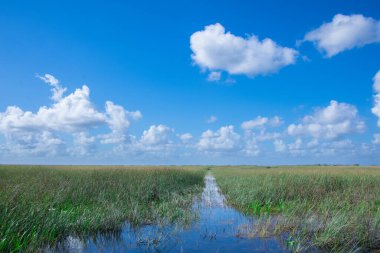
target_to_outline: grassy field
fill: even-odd
[[[288,244],[296,250],[300,247],[311,247],[316,246],[332,252],[348,252],[360,248],[365,250],[380,249],[380,167],[305,166],[301,167],[237,167],[214,168],[213,172],[222,191],[226,196],[230,204],[249,214],[260,216],[260,220],[271,219],[271,222],[262,222],[262,226],[255,227],[258,230],[273,229],[267,233],[280,233],[285,231],[289,233]]]
[[[81,234],[117,228],[126,220],[134,224],[165,222],[183,222],[189,218],[190,208],[193,196],[201,192],[205,170],[188,168],[172,168],[156,167],[152,168],[132,167],[90,167],[60,166],[56,167],[42,166],[0,166],[0,252],[25,251],[33,251],[48,243],[52,243],[70,234]]]

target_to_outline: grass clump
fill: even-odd
[[[68,235],[89,233],[101,230],[108,230],[118,228],[126,220],[135,225],[147,223],[170,222],[185,221],[189,216],[193,195],[200,193],[203,185],[204,170],[172,168],[168,169],[162,168],[96,167],[79,167],[69,166],[52,168],[47,166],[0,166],[0,252],[34,251],[48,243],[53,244]]]
[[[380,168],[372,167],[306,166],[300,167],[289,167],[269,168],[260,167],[226,168],[217,168],[213,170],[219,186],[231,204],[249,214],[258,215],[261,219],[264,215],[270,218],[277,217],[277,223],[273,232],[286,232],[290,234],[289,244],[297,243],[297,249],[304,249],[310,247],[321,247],[333,252],[346,252],[358,250],[368,250],[380,248]]]

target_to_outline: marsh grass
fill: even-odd
[[[373,167],[307,166],[299,167],[279,167],[269,168],[263,167],[215,168],[213,172],[222,191],[226,196],[229,203],[248,214],[259,216],[261,220],[266,217],[270,219],[276,218],[276,227],[268,226],[266,222],[262,222],[263,226],[254,226],[259,234],[267,234],[262,230],[270,227],[273,233],[289,233],[289,237],[286,243],[294,250],[304,250],[311,247],[318,247],[333,252],[346,252],[358,250],[370,250],[380,248],[380,167]]]
[[[127,220],[133,225],[157,223],[187,222],[191,217],[191,203],[194,196],[202,191],[205,170],[188,168],[182,169],[178,168],[106,167],[89,167],[61,166],[57,167],[41,166],[0,166],[0,252],[34,251],[47,244],[53,244],[66,236],[74,234],[82,235],[87,233],[117,229]]]

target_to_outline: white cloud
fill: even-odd
[[[33,132],[19,131],[17,132],[5,134],[5,138],[6,142],[3,148],[2,152],[12,155],[27,155],[48,156],[52,156],[65,153],[65,149],[66,147],[64,141],[59,138],[49,131]]]
[[[115,131],[122,131],[130,126],[130,123],[129,118],[136,120],[142,119],[142,115],[140,111],[130,112],[126,110],[121,106],[120,105],[116,105],[112,102],[111,101],[107,101],[105,107],[106,112],[107,116],[108,116],[106,121],[111,129]]]
[[[304,116],[302,124],[293,124],[289,125],[287,130],[289,135],[297,136],[302,135],[307,135],[317,139],[319,138],[328,139],[333,139],[338,137],[342,135],[354,132],[361,132],[364,130],[365,126],[364,122],[358,117],[358,113],[356,107],[352,105],[344,103],[339,103],[333,100],[332,100],[328,106],[324,108],[320,108],[315,111],[313,115]]]
[[[319,144],[319,143],[318,139],[313,139],[307,143],[307,148],[314,148],[318,146]]]
[[[264,141],[273,140],[281,137],[281,134],[277,132],[269,132],[269,133],[264,130],[261,130],[258,134],[254,134],[256,140],[261,142]]]
[[[380,144],[380,133],[375,134],[373,135],[373,139],[372,143],[375,144]]]
[[[43,76],[41,76],[37,74],[36,77],[37,77],[45,82],[54,87],[58,86],[59,82],[59,80],[52,75],[50,74],[46,74]]]
[[[256,156],[260,154],[261,150],[259,146],[260,142],[268,141],[277,139],[281,137],[281,133],[274,132],[268,133],[263,129],[258,133],[250,131],[245,131],[243,136],[235,132],[234,127],[231,125],[222,127],[216,131],[208,130],[202,133],[201,137],[197,145],[198,149],[204,151],[219,153],[230,153],[239,154],[247,156]]]
[[[268,122],[268,118],[259,116],[257,118],[252,120],[246,121],[241,124],[241,128],[245,130],[253,129],[253,128],[265,126],[264,125]]]
[[[105,106],[106,114],[106,122],[111,130],[111,133],[106,134],[100,136],[101,140],[101,143],[106,144],[112,144],[123,143],[129,140],[129,136],[125,133],[130,125],[130,119],[138,120],[142,118],[142,115],[140,111],[130,112],[126,110],[120,105],[115,105],[112,101],[107,101]]]
[[[241,136],[234,131],[234,127],[230,125],[231,126],[225,126],[214,132],[210,130],[203,132],[197,146],[199,150],[212,151],[220,152],[227,151],[235,151],[241,148]]]
[[[228,77],[227,78],[224,82],[225,84],[230,85],[237,83],[236,82],[236,80],[232,79],[234,78]]]
[[[130,136],[122,132],[111,131],[110,133],[99,135],[98,138],[100,139],[100,143],[105,144],[123,144],[130,141]]]
[[[206,123],[213,123],[217,121],[219,119],[215,116],[213,115],[209,117],[206,121]]]
[[[261,151],[259,144],[263,142],[270,141],[278,139],[282,137],[282,134],[278,132],[266,132],[265,127],[261,127],[259,132],[251,131],[250,129],[244,131],[244,135],[242,139],[242,143],[243,151],[246,155],[254,156],[258,155]]]
[[[100,149],[103,157],[121,157],[134,160],[121,160],[124,161],[157,162],[159,158],[164,158],[163,163],[178,161],[179,157],[187,156],[190,162],[194,162],[195,155],[204,154],[205,158],[211,155],[222,156],[232,155],[237,158],[232,163],[246,161],[248,156],[258,156],[255,161],[259,161],[268,154],[274,152],[297,156],[311,157],[352,154],[365,150],[349,140],[341,138],[348,134],[363,131],[365,126],[359,116],[355,106],[348,104],[331,101],[329,105],[323,108],[319,108],[296,124],[291,124],[286,128],[287,132],[282,131],[269,131],[271,127],[282,125],[282,120],[279,116],[269,117],[259,116],[241,124],[241,129],[235,129],[232,125],[222,127],[216,130],[207,130],[197,139],[190,133],[176,134],[173,128],[160,124],[152,125],[139,136],[129,133],[129,129],[134,120],[142,119],[141,111],[129,111],[111,101],[106,102],[103,109],[97,109],[90,98],[90,89],[85,85],[80,88],[59,98],[47,106],[42,106],[34,112],[30,111],[25,111],[16,106],[8,106],[4,112],[0,112],[0,157],[8,159],[37,156],[41,158],[50,157],[64,157],[92,159],[98,156]],[[380,71],[374,76],[375,103],[380,90]],[[59,85],[59,81],[51,75],[44,75],[42,80],[53,85]],[[373,144],[380,144],[380,134],[373,134]],[[211,116],[207,122],[213,122],[217,120],[216,116]],[[374,151],[377,146],[368,144]],[[288,138],[287,133],[295,138]],[[51,93],[57,92],[53,88]],[[113,144],[105,146],[100,144]]]
[[[344,149],[351,148],[353,146],[352,141],[348,139],[344,139],[344,140],[333,141],[333,142],[326,144],[325,142],[325,145],[327,145],[331,148],[338,149]]]
[[[260,154],[260,149],[258,145],[256,140],[254,139],[246,139],[244,145],[242,152],[243,151],[245,155],[250,156],[256,156]]]
[[[192,141],[193,137],[192,134],[188,133],[183,134],[179,135],[180,140],[185,143],[188,143],[191,139]]]
[[[380,21],[361,15],[347,15],[337,14],[330,23],[326,23],[314,30],[306,34],[304,40],[314,42],[318,49],[326,53],[326,57],[331,57],[343,51],[357,47],[361,47],[371,43],[380,42]]]
[[[141,144],[152,145],[168,144],[168,137],[170,132],[171,134],[172,130],[168,127],[167,126],[160,124],[162,125],[153,125],[149,127],[149,129],[144,131],[140,140]]]
[[[140,138],[132,135],[128,135],[128,142],[119,143],[114,150],[116,153],[114,154],[123,154],[128,153],[137,156],[152,155],[156,157],[163,156],[167,156],[173,154],[174,148],[191,147],[187,145],[193,137],[190,133],[186,133],[181,135],[175,133],[174,129],[171,128],[162,124],[157,125],[152,125],[146,130],[144,130]]]
[[[213,71],[209,73],[207,80],[211,82],[219,81],[221,78],[221,72],[219,71]]]
[[[377,124],[380,128],[380,70],[379,70],[374,77],[373,80],[374,81],[373,88],[376,93],[374,96],[374,105],[371,110],[373,114],[375,114],[378,118]]]
[[[374,83],[373,85],[373,89],[374,89],[376,93],[380,93],[380,69],[375,75],[373,78]]]
[[[328,156],[335,155],[339,153],[343,153],[346,155],[351,152],[351,153],[355,153],[355,148],[351,140],[345,139],[346,140],[341,140],[329,142],[325,142],[321,144],[319,148],[316,148],[312,151],[318,155],[323,155]]]
[[[254,128],[261,128],[267,125],[274,127],[282,124],[282,121],[280,117],[276,116],[272,118],[257,116],[255,119],[243,122],[241,125],[241,128],[245,130],[250,130]]]
[[[59,80],[54,77],[55,76],[48,74],[43,75],[45,76],[41,76],[37,74],[36,76],[43,81],[53,87],[51,88],[53,94],[51,98],[51,99],[55,101],[59,101],[62,98],[63,94],[67,89],[60,86],[59,84]]]
[[[71,134],[74,140],[74,144],[90,147],[89,143],[94,141],[93,137],[85,136],[84,132],[88,132],[90,129],[103,126],[107,126],[111,129],[111,133],[100,137],[103,143],[114,143],[126,140],[125,133],[130,124],[129,119],[138,119],[142,117],[140,111],[132,112],[126,111],[122,106],[116,105],[113,102],[107,101],[105,107],[105,112],[98,111],[90,100],[90,89],[85,85],[66,96],[62,97],[63,92],[67,89],[59,86],[59,81],[52,75],[46,74],[38,77],[53,87],[52,91],[54,102],[50,107],[46,106],[41,106],[36,113],[29,111],[24,111],[20,108],[16,106],[8,106],[4,112],[0,113],[0,131],[6,138],[12,142],[17,142],[19,146],[22,145],[26,148],[37,150],[41,149],[41,146],[31,145],[31,141],[36,142],[37,138],[47,139],[46,144],[62,146],[62,142],[58,143],[59,139],[55,136],[62,133]],[[29,139],[30,142],[24,141]],[[85,145],[84,141],[88,142]]]
[[[280,46],[272,40],[268,38],[260,41],[257,36],[253,35],[245,38],[237,36],[225,31],[224,27],[221,24],[217,23],[212,25],[206,26],[204,30],[193,33],[190,39],[190,46],[193,52],[192,57],[193,61],[203,69],[208,70],[212,72],[225,71],[231,74],[243,74],[252,77],[258,75],[263,75],[277,71],[281,68],[295,63],[298,52],[290,48]]]
[[[274,127],[280,126],[283,122],[281,118],[278,116],[274,116],[269,122],[270,125]]]
[[[287,145],[287,148],[290,154],[294,156],[315,157],[326,157],[335,155],[339,154],[341,157],[345,156],[349,154],[351,155],[361,151],[362,147],[358,145],[354,145],[352,141],[348,139],[333,139],[335,140],[328,139],[324,139],[320,140],[316,139],[312,139],[307,142],[303,142],[305,141],[298,136],[295,140]]]
[[[35,113],[28,111],[24,111],[18,107],[14,106],[9,106],[4,113],[0,113],[0,132],[17,131],[39,131],[43,130],[54,131],[60,131],[71,132],[85,129],[89,127],[97,125],[106,121],[106,116],[95,109],[89,99],[89,88],[84,85],[81,89],[77,89],[74,93],[62,98],[50,107],[43,106]]]
[[[275,152],[284,152],[286,150],[286,146],[283,140],[277,139],[273,142],[275,148]]]
[[[380,144],[380,133],[376,134],[374,134],[373,137],[372,143],[375,144]]]
[[[90,136],[89,133],[85,132],[79,132],[73,134],[73,139],[74,145],[71,151],[72,154],[76,156],[80,156],[87,155],[91,153],[94,153],[96,148],[95,141],[96,143],[96,139],[94,136]]]
[[[58,100],[50,107],[42,106],[36,114],[29,112],[24,113],[17,108],[10,108],[10,111],[13,111],[15,115],[19,115],[18,119],[11,121],[14,123],[13,128],[18,127],[24,127],[28,128],[33,126],[41,128],[46,128],[50,130],[71,132],[86,129],[93,126],[98,126],[101,124],[107,124],[113,132],[122,132],[131,125],[129,119],[137,120],[142,118],[140,111],[130,112],[126,110],[121,106],[109,101],[105,102],[105,113],[97,111],[95,107],[90,100],[90,89],[84,84],[81,89],[77,89],[72,93],[65,97],[57,96]],[[58,80],[51,75],[46,74],[41,79],[49,83],[55,87],[59,84]],[[57,93],[53,90],[53,96]]]
[[[303,142],[301,138],[297,138],[293,143],[288,144],[288,149],[291,154],[296,155],[301,155],[305,153],[305,151],[302,147]]]

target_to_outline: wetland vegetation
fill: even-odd
[[[234,167],[214,168],[213,172],[221,190],[226,196],[228,202],[248,215],[254,215],[262,220],[261,226],[256,226],[252,232],[264,235],[271,233],[276,234],[285,232],[289,234],[287,242],[294,250],[306,250],[311,247],[316,247],[332,252],[347,252],[361,250],[372,250],[380,247],[380,171],[379,167],[337,166],[296,166],[294,167]]]
[[[71,166],[0,166],[0,252],[33,251],[48,243],[53,243],[69,235],[90,233],[96,231],[114,229],[126,221],[136,225],[140,224],[166,222],[185,222],[191,217],[190,210],[193,197],[202,191],[205,171],[201,169],[156,167],[152,168],[133,167]]]
[[[184,248],[207,252],[214,249],[240,249],[244,252],[255,251],[255,247],[266,247],[277,252],[354,252],[370,252],[380,248],[380,167],[342,166],[323,166],[265,167],[245,166],[181,167],[171,166],[167,167],[153,166],[149,167],[105,166],[12,166],[0,166],[0,252],[34,251],[70,238],[117,230],[132,233],[131,227],[142,227],[142,232],[163,230],[169,232],[177,224],[188,224],[188,229],[177,233],[177,241],[165,242],[174,250]],[[192,219],[200,214],[198,222]],[[140,240],[132,235],[132,240]]]

